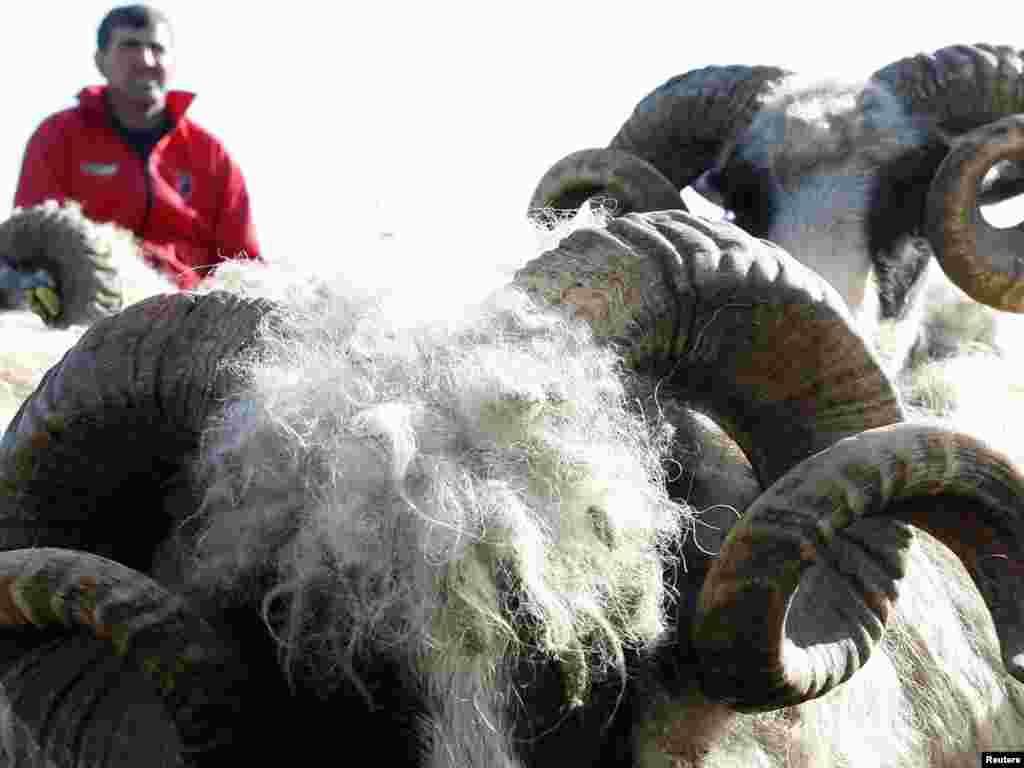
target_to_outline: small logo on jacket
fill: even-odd
[[[176,190],[181,197],[186,200],[190,198],[193,190],[193,177],[191,173],[180,171],[176,175],[176,179],[175,186]]]
[[[118,169],[118,163],[81,162],[80,167],[83,173],[96,176],[112,176],[116,174]]]

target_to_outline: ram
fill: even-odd
[[[1024,477],[1007,457],[963,433],[908,422],[900,399],[834,288],[802,263],[733,225],[667,211],[626,216],[579,230],[520,270],[513,283],[459,322],[396,325],[379,305],[349,292],[320,292],[311,300],[275,303],[222,293],[158,295],[93,324],[23,406],[0,443],[0,604],[4,745],[9,763],[54,766],[223,765],[234,759],[276,765],[318,753],[411,766],[975,766],[978,750],[1019,748],[1024,726],[1022,584]],[[744,511],[713,559],[703,556],[713,506]]]
[[[691,185],[728,210],[736,223],[754,236],[771,240],[824,276],[846,300],[858,322],[892,372],[942,351],[948,339],[929,339],[924,331],[933,324],[922,319],[924,275],[934,253],[946,274],[970,296],[997,309],[1018,312],[1024,307],[1019,281],[1024,241],[1022,226],[999,229],[987,223],[980,208],[1024,193],[1024,61],[1019,50],[1003,46],[952,46],[898,61],[875,72],[867,81],[851,84],[798,77],[773,66],[710,66],[673,77],[642,99],[606,149],[581,150],[558,161],[541,179],[530,202],[531,209],[574,208],[591,196],[614,197],[620,212],[683,208],[679,191]]]

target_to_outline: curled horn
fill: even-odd
[[[978,210],[979,187],[987,171],[1002,161],[1024,162],[1024,69],[1023,52],[1006,46],[977,45],[949,47],[900,60],[876,72],[872,77],[900,96],[914,117],[925,119],[946,135],[954,137],[951,152],[942,163],[929,188],[924,225],[927,236],[944,271],[963,290],[977,300],[1001,310],[1024,312],[1021,259],[1024,255],[1024,232],[1020,226],[1001,231],[986,223]]]
[[[29,732],[25,741],[46,753],[52,718],[73,729],[83,728],[81,750],[110,749],[111,730],[124,717],[133,718],[145,735],[125,737],[124,749],[144,749],[150,736],[169,750],[213,750],[241,703],[238,684],[246,678],[231,650],[180,598],[145,575],[176,520],[166,505],[168,495],[188,487],[186,476],[205,421],[237,383],[229,362],[252,345],[271,305],[218,293],[205,296],[178,294],[154,297],[94,324],[23,404],[0,442],[0,618],[7,628],[0,635],[0,656],[6,660],[2,680],[16,721]],[[91,629],[91,646],[73,631],[54,641],[53,631],[58,625]],[[43,683],[60,674],[69,675],[66,689],[56,699]],[[157,693],[166,706],[146,717],[134,710]],[[37,639],[18,627],[27,623],[49,630]],[[169,714],[178,735],[159,727]],[[111,674],[125,681],[123,686],[110,687]],[[116,719],[94,717],[92,708]],[[111,648],[125,664],[111,660]],[[64,698],[89,707],[64,704]]]
[[[710,66],[673,77],[642,99],[609,144],[610,148],[626,151],[651,163],[678,189],[685,188],[716,162],[722,147],[749,125],[757,111],[766,92],[788,74],[784,69],[768,66]]]
[[[1024,113],[1008,117],[974,130],[959,139],[940,167],[929,189],[926,219],[926,230],[937,257],[944,270],[957,285],[975,300],[1004,311],[1024,312],[1024,224],[1000,231],[987,223],[981,215],[978,204],[979,187],[987,171],[997,163],[1006,160],[1024,161]]]
[[[588,197],[606,193],[620,202],[619,213],[674,209],[686,210],[679,193],[715,163],[723,146],[750,123],[766,90],[787,73],[777,67],[714,66],[692,71],[672,78],[642,99],[606,149],[593,149],[571,154],[559,161],[546,172],[531,198],[530,207],[575,207]]]
[[[134,672],[147,679],[160,698],[186,752],[208,751],[224,741],[242,703],[239,693],[246,674],[233,651],[203,619],[189,610],[182,599],[172,594],[145,575],[93,554],[50,548],[35,548],[0,552],[0,624],[10,629],[32,624],[37,630],[79,628],[134,666]],[[12,674],[7,670],[4,677],[5,697],[15,713],[31,719],[39,710],[36,700],[52,696],[54,692],[40,689],[39,675]],[[93,658],[84,671],[77,669],[75,676],[80,685],[97,663]],[[42,739],[51,728],[36,722],[36,732]],[[44,740],[35,746],[47,753],[53,746]],[[50,649],[49,665],[62,653]],[[80,714],[86,720],[91,710]],[[28,711],[21,713],[23,701]],[[145,729],[154,725],[143,721]],[[119,677],[130,672],[121,669]]]
[[[114,261],[113,247],[118,245],[102,226],[90,221],[73,202],[60,207],[54,200],[30,208],[17,210],[0,225],[0,263],[26,273],[40,271],[48,277],[39,287],[43,291],[49,290],[54,297],[51,301],[30,302],[47,325],[62,328],[79,324],[86,325],[120,311],[124,305],[124,289]]]
[[[615,212],[619,215],[635,211],[678,209],[687,210],[678,189],[651,164],[629,153],[620,150],[595,148],[574,152],[559,161],[548,170],[537,185],[529,204],[530,211],[547,208],[576,210],[589,198],[606,195],[615,200]]]
[[[730,533],[703,586],[691,632],[706,695],[745,711],[771,710],[822,696],[862,667],[881,638],[896,599],[898,583],[905,572],[911,538],[897,526],[903,521],[928,531],[958,555],[977,585],[993,618],[1007,669],[1017,680],[1024,680],[1024,605],[1019,570],[1024,548],[1020,498],[1024,497],[1024,479],[1007,458],[974,439],[937,427],[896,423],[846,439],[801,463],[764,492]],[[858,536],[857,522],[885,526],[884,535]],[[793,622],[791,614],[814,620]]]
[[[904,417],[894,389],[851,322],[840,296],[822,279],[777,247],[753,238],[728,223],[709,222],[680,211],[628,215],[611,221],[605,229],[582,228],[516,273],[516,283],[549,305],[563,305],[588,322],[597,337],[618,345],[637,372],[659,382],[666,393],[710,415],[737,441],[763,485],[768,485],[806,457],[862,429],[900,421]]]
[[[724,222],[710,222],[679,211],[628,215],[610,222],[606,230],[581,229],[517,273],[516,283],[551,304],[564,306],[589,323],[597,337],[620,347],[634,371],[669,398],[712,416],[746,454],[760,487],[767,487],[813,455],[842,439],[904,420],[903,411],[893,386],[853,326],[844,302],[825,280],[778,248]],[[679,618],[678,653],[691,658],[690,615],[683,610]],[[693,636],[705,646],[706,623]],[[735,472],[740,462],[730,458],[726,471]],[[746,610],[765,611],[750,601],[745,602]],[[722,624],[730,620],[742,623],[734,610]]]
[[[168,522],[160,514],[167,485],[183,472],[197,447],[206,419],[236,383],[228,362],[253,343],[258,327],[272,307],[264,301],[246,301],[222,292],[204,296],[172,294],[153,297],[93,325],[59,363],[47,373],[35,392],[23,403],[0,443],[0,517],[17,519],[20,524],[0,528],[0,547],[9,548],[37,545],[42,535],[47,545],[89,550],[145,571],[154,547],[166,535]],[[135,539],[125,543],[123,510],[148,510],[132,517]],[[61,517],[59,524],[48,525],[54,514]]]

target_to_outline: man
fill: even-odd
[[[79,105],[51,116],[42,123],[28,142],[15,198],[15,207],[29,207],[50,199],[79,201],[86,216],[98,222],[113,222],[134,232],[140,239],[145,258],[184,289],[192,289],[214,265],[231,258],[261,258],[251,219],[249,198],[242,174],[219,141],[185,115],[195,94],[166,89],[173,70],[173,43],[171,25],[162,13],[148,5],[130,5],[111,10],[99,25],[95,63],[108,85],[85,87],[78,95]]]

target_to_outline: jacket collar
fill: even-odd
[[[100,117],[106,122],[107,116],[107,110],[105,96],[108,86],[102,85],[98,86],[87,86],[78,93],[78,101],[84,111],[93,116]],[[178,124],[183,117],[195,98],[195,94],[187,91],[172,90],[167,92],[166,101],[166,109],[174,124]]]

